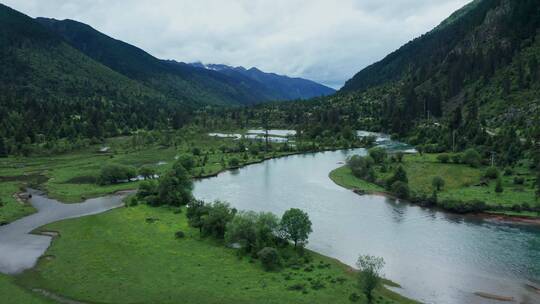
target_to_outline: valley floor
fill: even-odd
[[[60,234],[35,268],[18,276],[13,280],[7,277],[1,277],[0,288],[6,290],[4,294],[20,303],[39,303],[18,285],[28,290],[43,289],[70,299],[95,303],[178,303],[179,299],[186,303],[350,303],[349,296],[353,293],[361,294],[356,286],[356,278],[348,267],[332,259],[312,253],[313,261],[300,267],[289,267],[277,272],[265,272],[257,261],[248,257],[240,258],[233,249],[226,248],[220,242],[213,239],[201,239],[197,230],[189,227],[184,213],[176,214],[167,208],[155,208],[140,206],[117,209],[103,214],[54,223],[40,229],[47,231],[56,231]],[[415,303],[383,288],[377,290],[377,303]],[[187,235],[182,239],[176,239],[174,233],[181,230]],[[158,219],[153,223],[147,223],[146,218]],[[361,295],[358,303],[365,303]]]

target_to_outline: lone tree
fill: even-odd
[[[281,234],[283,238],[294,242],[294,246],[296,249],[299,244],[302,246],[307,242],[309,234],[312,232],[312,224],[307,213],[299,209],[291,208],[284,213],[282,217],[280,225],[281,227]]]
[[[445,182],[443,178],[439,176],[435,176],[432,180],[432,184],[436,191],[440,191],[445,185]]]
[[[373,291],[381,281],[381,271],[385,263],[383,258],[367,255],[360,255],[356,264],[359,270],[359,274],[358,278],[359,286],[365,295],[367,299],[369,304],[373,303]]]

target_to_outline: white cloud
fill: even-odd
[[[49,0],[3,0],[5,4],[34,17],[39,16],[82,21],[113,37],[138,46],[158,57],[188,62],[196,61],[258,67],[263,70],[312,79],[333,86],[338,86],[364,67],[378,60],[408,41],[430,30],[457,9],[471,0],[295,0],[184,0],[180,1],[168,0],[79,0],[75,1]]]

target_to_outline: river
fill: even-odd
[[[29,193],[33,195],[30,199],[30,203],[36,208],[38,212],[15,221],[5,226],[0,226],[0,272],[8,274],[14,274],[30,268],[34,266],[38,259],[46,250],[50,245],[52,237],[48,235],[42,235],[30,234],[36,229],[50,223],[65,219],[78,217],[100,213],[123,205],[122,200],[127,196],[128,192],[98,198],[90,199],[82,203],[72,204],[65,204],[56,200],[50,199],[38,191],[30,189]]]
[[[217,177],[196,181],[194,193],[197,198],[209,201],[219,199],[228,201],[239,210],[269,211],[279,215],[289,208],[300,208],[307,211],[313,223],[313,232],[310,236],[308,248],[354,266],[359,254],[369,254],[383,257],[386,262],[384,273],[386,277],[400,284],[403,288],[396,291],[412,298],[428,303],[454,304],[473,303],[498,303],[473,294],[479,292],[513,297],[520,303],[540,303],[540,295],[526,286],[527,282],[540,280],[540,227],[495,222],[472,216],[461,216],[411,205],[405,202],[376,195],[360,196],[333,183],[328,176],[329,172],[338,167],[351,154],[366,154],[364,148],[346,151],[328,152],[292,156],[271,160],[237,170],[225,172]]]

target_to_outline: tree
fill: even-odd
[[[298,244],[303,245],[307,242],[309,235],[312,231],[312,224],[307,213],[299,209],[291,208],[284,213],[281,220],[280,225],[280,231],[283,238],[294,242],[294,246],[296,249]]]
[[[175,162],[174,166],[180,165],[185,168],[188,172],[191,172],[195,165],[195,162],[192,156],[188,154],[183,154],[179,156],[177,161]]]
[[[222,239],[224,238],[227,224],[234,219],[236,213],[236,209],[230,207],[228,203],[219,201],[215,201],[214,203],[208,206],[208,210],[207,214],[202,217],[203,225],[202,230],[205,235],[211,235],[217,238]]]
[[[398,198],[405,199],[409,198],[410,194],[409,185],[401,181],[396,181],[392,184],[391,189],[392,193],[394,193]]]
[[[439,176],[435,176],[432,180],[432,184],[436,191],[439,191],[444,187],[445,183],[444,179],[443,178]]]
[[[462,157],[462,162],[474,168],[479,166],[481,161],[481,156],[475,149],[471,148],[465,151]]]
[[[136,169],[132,167],[116,164],[110,164],[103,167],[102,168],[98,177],[98,183],[101,185],[114,184],[118,183],[122,181],[128,181],[136,176]]]
[[[146,181],[148,179],[152,179],[155,177],[156,173],[155,169],[151,166],[147,165],[143,166],[139,169],[139,175],[143,177]]]
[[[360,288],[363,292],[367,299],[369,304],[373,303],[373,290],[377,287],[381,280],[381,271],[385,263],[383,258],[367,255],[360,255],[358,259],[356,264],[359,270],[358,280]]]
[[[139,185],[139,187],[136,196],[139,199],[144,199],[149,196],[153,196],[157,195],[158,191],[158,185],[156,181],[154,180],[151,180],[147,181],[142,181]]]
[[[172,171],[169,172],[160,178],[158,189],[158,195],[160,203],[175,206],[185,205],[191,201],[193,197],[192,198],[193,183],[187,171],[180,164],[175,164]]]
[[[279,221],[278,217],[274,214],[269,212],[260,212],[258,216],[256,223],[256,247],[259,249],[266,247],[272,247],[275,243],[275,238],[278,231],[279,225]]]
[[[2,137],[0,137],[0,158],[7,157],[8,155],[7,149],[4,138]]]
[[[237,243],[241,245],[243,250],[247,253],[251,252],[254,247],[255,247],[257,239],[256,227],[256,223],[258,215],[254,212],[251,211],[247,212],[241,212],[235,215],[232,221],[228,222],[226,226],[225,240],[228,244]]]
[[[191,227],[198,228],[200,234],[202,234],[202,230],[204,223],[204,218],[208,213],[208,207],[203,201],[199,200],[193,200],[188,203],[187,208],[186,217],[188,218],[188,222]]]
[[[385,149],[380,147],[375,147],[368,150],[369,156],[371,156],[374,161],[378,164],[383,163],[387,156],[387,153]]]
[[[397,182],[401,182],[405,184],[408,184],[408,179],[407,174],[404,168],[400,165],[396,170],[394,173],[394,175],[387,180],[386,183],[387,188],[392,188],[395,183]]]

